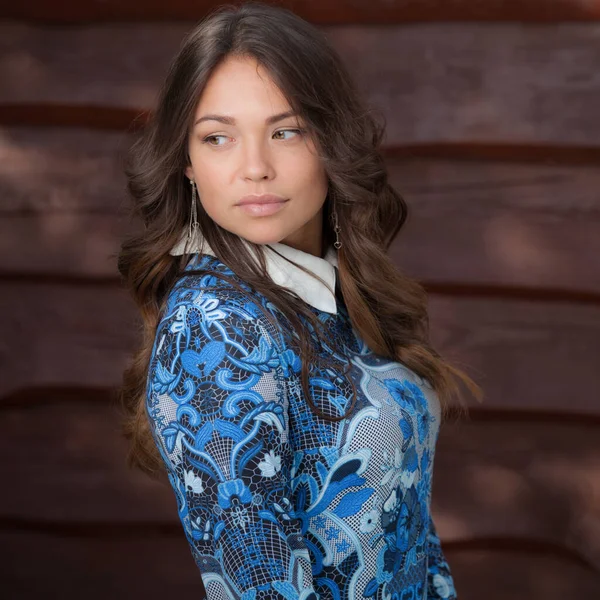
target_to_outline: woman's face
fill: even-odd
[[[254,59],[229,57],[214,70],[202,94],[196,110],[189,142],[190,165],[185,174],[196,181],[200,201],[207,214],[223,228],[257,244],[280,242],[321,257],[322,211],[328,188],[327,177],[312,141],[302,130],[305,124],[296,116],[288,116],[269,123],[269,118],[291,111],[291,107],[267,73]],[[274,213],[269,215],[250,214],[237,205],[241,198],[250,194],[274,194],[288,200]]]

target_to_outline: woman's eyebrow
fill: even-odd
[[[226,116],[214,114],[209,114],[201,117],[195,121],[194,126],[204,121],[212,120],[220,122],[227,125],[235,125],[236,122],[234,118]],[[270,125],[289,117],[296,116],[298,115],[292,110],[281,113],[268,117],[265,121],[266,124]]]

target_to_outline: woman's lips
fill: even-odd
[[[252,203],[242,204],[238,205],[241,210],[253,216],[266,216],[271,215],[277,212],[283,208],[287,201],[283,201],[279,202],[259,203]]]

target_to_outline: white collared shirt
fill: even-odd
[[[267,271],[274,283],[294,292],[307,303],[321,311],[337,314],[337,304],[335,295],[336,275],[336,269],[338,265],[337,251],[333,246],[329,247],[324,258],[318,257],[285,244],[279,243],[264,244]],[[187,231],[169,253],[173,255],[182,255],[186,253],[194,253],[216,255],[205,238],[198,234],[193,242],[187,242]],[[324,280],[328,286],[323,285],[320,281],[286,260],[286,258],[301,265]],[[240,237],[250,251],[254,255],[252,246]]]

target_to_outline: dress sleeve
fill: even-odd
[[[148,372],[146,402],[152,435],[164,461],[170,483],[177,499],[178,514],[207,594],[206,599],[275,600],[279,599],[320,600],[314,589],[310,556],[302,535],[300,522],[294,516],[290,490],[290,470],[293,457],[288,439],[287,392],[285,381],[291,372],[299,369],[299,358],[290,350],[280,350],[269,330],[270,325],[254,304],[209,296],[190,289],[172,293],[156,334]]]
[[[428,589],[427,598],[435,600],[441,599],[446,600],[454,600],[458,599],[449,565],[446,560],[443,552],[440,539],[437,533],[433,518],[430,518],[429,527],[427,538],[428,560],[428,564],[427,585]]]

